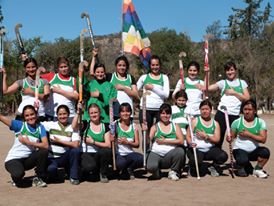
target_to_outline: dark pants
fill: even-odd
[[[143,155],[139,153],[135,152],[133,152],[123,156],[122,156],[119,154],[116,155],[116,163],[118,170],[123,170],[129,168],[133,170],[139,168],[143,167]]]
[[[241,167],[245,167],[249,165],[250,161],[257,161],[258,157],[264,158],[265,159],[269,159],[270,155],[270,152],[268,148],[264,147],[257,147],[253,152],[249,153],[241,149],[234,149],[233,151],[233,155],[236,161],[236,164],[240,166]]]
[[[226,129],[226,127],[225,114],[222,112],[218,110],[215,116],[215,120],[219,123],[220,127],[220,139],[219,143],[215,144],[217,147],[222,148],[222,146],[224,139],[227,127]],[[231,127],[232,122],[240,117],[238,116],[240,115],[228,115],[229,119],[229,123]]]
[[[111,164],[112,160],[112,152],[110,148],[99,148],[97,152],[95,153],[82,153],[81,156],[81,171],[82,171],[84,175],[95,171],[97,172],[99,170],[101,174],[106,175],[107,173],[109,164]]]
[[[77,179],[75,180],[79,179],[78,176],[79,161],[80,153],[80,149],[78,148],[72,148],[67,151],[60,157],[56,158],[49,158],[49,162],[50,162],[47,169],[48,173],[52,176],[56,175],[59,167],[68,168],[69,168],[70,178]]]
[[[31,154],[28,158],[17,159],[13,159],[6,162],[5,163],[5,167],[6,169],[11,175],[12,180],[16,183],[20,182],[23,178],[25,174],[25,171],[28,170],[32,169],[35,167],[37,168],[35,169],[37,176],[40,178],[44,178],[46,173],[47,160],[48,154],[48,150],[44,149],[39,149]]]
[[[227,161],[228,157],[227,153],[223,150],[218,147],[212,147],[209,151],[205,152],[202,152],[197,149],[196,149],[198,165],[199,167],[199,171],[201,176],[205,175],[207,172],[207,168],[205,164],[203,164],[203,162],[204,160],[209,161],[213,161],[213,166],[216,166],[224,163]],[[196,176],[196,169],[195,164],[194,153],[192,148],[189,148],[187,151],[187,155],[189,159],[189,163],[191,174],[193,174],[193,176]]]
[[[155,117],[157,123],[159,120],[159,114],[158,114],[159,112],[158,111],[150,110],[146,110],[146,118],[147,122],[148,134],[150,130],[150,129],[154,123],[154,119]],[[139,118],[140,124],[143,123],[142,109],[140,109],[139,114]]]

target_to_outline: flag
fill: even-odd
[[[132,0],[123,0],[123,24],[122,39],[122,43],[123,51],[126,52],[131,53],[135,55],[140,57],[141,61],[147,69],[149,66],[148,62],[151,56],[150,43],[150,41],[144,30],[137,14],[133,5]]]

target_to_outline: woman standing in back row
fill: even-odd
[[[226,79],[221,80],[209,86],[208,91],[214,91],[220,89],[221,91],[221,99],[218,106],[218,110],[215,116],[215,120],[219,123],[220,127],[220,142],[215,145],[221,148],[223,143],[224,137],[226,130],[226,126],[224,110],[220,109],[224,106],[227,108],[229,119],[230,124],[239,117],[240,109],[242,102],[248,100],[250,97],[248,90],[248,86],[246,82],[242,80],[237,77],[237,70],[236,65],[232,62],[227,62],[224,66],[225,71],[226,75]]]

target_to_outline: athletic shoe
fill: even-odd
[[[16,183],[12,180],[11,179],[10,183],[12,187],[17,187]]]
[[[135,178],[133,170],[131,168],[127,168],[127,171],[129,175],[130,180],[134,180]]]
[[[253,176],[260,178],[267,178],[268,175],[262,170],[254,170],[253,172]]]
[[[80,183],[81,182],[77,179],[70,178],[70,183],[73,185],[79,185]]]
[[[100,173],[100,182],[103,183],[108,183],[109,181],[106,175]]]
[[[214,166],[210,166],[209,168],[208,166],[208,169],[210,173],[210,175],[213,177],[217,177],[221,175],[219,173]]]
[[[175,180],[173,181],[178,181],[179,179],[177,172],[176,172],[172,170],[170,171],[169,171],[168,175],[168,179]]]
[[[148,180],[157,180],[161,179],[161,175],[160,170],[158,170],[150,176],[149,175]]]
[[[237,172],[235,174],[240,177],[247,177],[248,175],[243,167],[238,169],[237,168]]]
[[[47,184],[41,179],[42,178],[37,177],[33,178],[32,185],[34,187],[47,187]]]

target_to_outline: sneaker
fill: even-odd
[[[217,177],[221,175],[219,173],[214,166],[210,166],[209,168],[208,166],[208,169],[210,173],[210,175],[213,177]]]
[[[42,178],[37,177],[33,178],[32,185],[34,187],[47,187],[47,184],[41,179]]]
[[[17,187],[16,183],[12,180],[8,182],[10,183],[12,187]]]
[[[160,170],[158,170],[150,176],[149,175],[148,180],[157,180],[161,179],[161,175]]]
[[[268,177],[267,173],[266,173],[262,170],[254,170],[253,172],[253,176],[260,178],[267,178]]]
[[[247,177],[248,175],[243,167],[238,169],[237,170],[236,175],[240,177]]]
[[[168,179],[175,180],[173,181],[178,181],[179,179],[177,172],[176,172],[172,170],[170,171],[169,171],[168,175]]]
[[[100,173],[100,182],[103,183],[108,183],[109,181],[106,175]]]
[[[70,183],[73,185],[79,185],[80,183],[81,182],[77,179],[70,178]]]
[[[129,175],[130,180],[134,180],[135,178],[133,170],[131,168],[127,168],[127,171]]]

